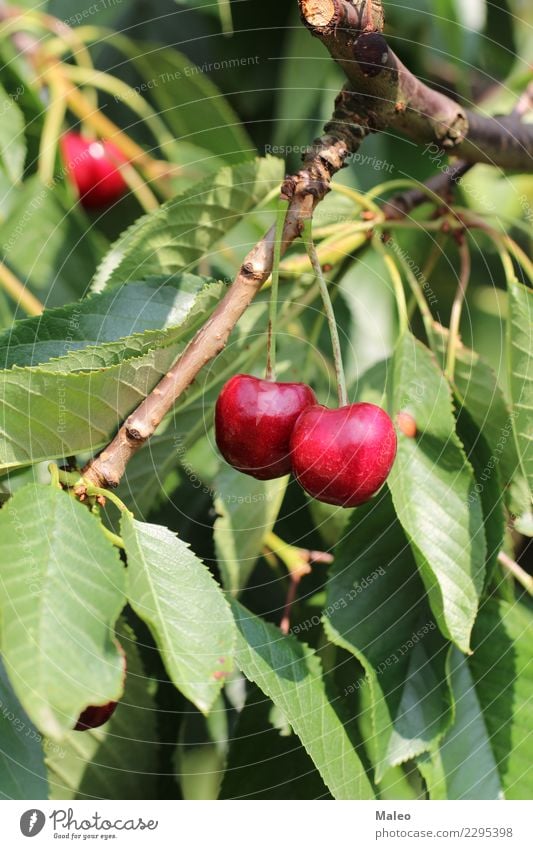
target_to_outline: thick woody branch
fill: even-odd
[[[437,195],[447,204],[452,202],[455,188],[460,184],[463,178],[472,168],[475,163],[462,160],[458,160],[451,165],[445,168],[426,182],[425,187]],[[411,189],[395,196],[383,205],[383,211],[386,217],[390,220],[400,219],[406,216],[414,209],[428,200],[427,192],[420,189]],[[511,114],[504,120],[511,120],[523,128],[521,123],[525,117],[533,113],[533,82],[526,89],[517,102]]]
[[[522,125],[516,117],[502,119],[487,117],[464,109],[451,98],[430,88],[415,77],[392,51],[380,31],[383,27],[382,4],[374,2],[372,22],[362,27],[355,12],[361,10],[361,2],[345,0],[299,0],[302,19],[312,33],[322,41],[335,61],[343,68],[348,81],[347,88],[357,100],[359,114],[367,116],[370,124],[376,130],[393,129],[422,144],[435,144],[471,163],[484,162],[510,169],[531,170],[533,162],[533,125]]]
[[[234,282],[205,325],[201,328],[171,369],[122,426],[111,443],[98,456],[88,463],[83,472],[85,479],[93,485],[110,488],[118,485],[131,458],[153,434],[163,419],[204,366],[222,350],[236,324],[271,273],[273,261],[275,230],[273,226],[247,255]],[[302,169],[296,174],[286,179],[281,194],[290,201],[282,239],[282,254],[300,234],[303,220],[311,216],[316,205],[329,192],[331,179],[344,165],[349,154],[356,152],[369,129],[352,121],[353,105],[345,93],[338,98],[335,112],[331,122],[325,128],[325,135],[316,141],[305,156]]]

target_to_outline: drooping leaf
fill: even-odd
[[[327,695],[320,664],[310,649],[291,636],[284,636],[278,629],[252,614],[236,601],[231,602],[238,630],[236,661],[242,672],[262,690],[282,712],[310,756],[331,794],[337,799],[373,799],[374,795],[363,766],[344,727]]]
[[[326,631],[331,641],[354,654],[364,667],[367,678],[353,685],[356,690],[361,686],[368,687],[372,718],[372,738],[376,764],[376,780],[380,782],[389,767],[399,765],[425,751],[435,750],[451,721],[450,695],[445,670],[448,645],[437,629],[413,555],[393,508],[390,496],[386,491],[376,500],[356,510],[337,548],[328,586]]]
[[[288,485],[288,477],[269,481],[260,481],[241,473],[224,463],[214,482],[215,495],[215,506],[218,516],[214,528],[214,535],[217,558],[225,589],[237,596],[246,586],[262,549],[265,536],[271,532],[278,515]]]
[[[44,763],[43,739],[23,709],[12,688],[0,658],[0,799],[48,799],[48,788]]]
[[[466,658],[454,646],[450,659],[451,672],[450,677],[455,703],[455,717],[453,726],[447,734],[438,751],[431,756],[420,760],[419,767],[426,781],[431,798],[456,800],[473,799],[500,799],[503,794],[496,761]]]
[[[482,606],[473,633],[473,655],[465,660],[456,651],[452,657],[451,678],[455,701],[455,720],[437,752],[421,761],[419,766],[427,782],[431,799],[529,799],[533,790],[533,748],[530,725],[533,677],[530,648],[533,631],[533,618],[530,610],[518,604],[490,600]]]
[[[506,798],[511,799],[530,799],[533,794],[533,741],[530,722],[533,687],[533,665],[531,661],[531,648],[533,636],[533,616],[530,609],[520,604],[490,601],[483,604],[473,634],[473,654],[469,661],[469,665]]]
[[[486,582],[489,582],[497,566],[498,557],[504,545],[505,529],[505,521],[504,498],[494,456],[483,434],[479,432],[467,410],[462,408],[457,418],[457,430],[469,461],[473,467],[475,478],[475,490],[479,495],[483,512],[484,528],[487,546],[486,551]]]
[[[59,746],[50,749],[46,760],[50,787],[50,798],[62,800],[71,799],[158,799],[158,758],[157,707],[154,697],[156,682],[146,677],[133,633],[123,622],[119,622],[118,637],[125,651],[127,662],[127,674],[123,697],[110,720],[99,728],[82,732],[70,731]]]
[[[415,439],[398,433],[398,455],[389,479],[389,483],[398,517],[408,538],[429,597],[430,604],[441,632],[463,651],[469,650],[471,632],[476,615],[485,575],[486,544],[480,498],[475,489],[474,475],[457,435],[450,390],[441,371],[425,346],[406,333],[399,342],[394,358],[391,398],[392,415],[404,410],[413,417],[418,427]]]
[[[6,92],[4,88],[0,85],[0,164],[13,184],[19,182],[23,173],[26,151],[26,145],[24,133],[24,117],[14,98]]]
[[[531,492],[533,492],[533,292],[517,281],[508,285],[509,295],[508,348],[510,378],[509,382],[513,408],[513,425],[520,462]]]
[[[17,492],[0,511],[0,535],[3,544],[4,558],[0,577],[1,643],[4,660],[13,688],[29,717],[42,732],[53,738],[61,738],[74,724],[82,710],[89,705],[101,705],[118,698],[122,691],[123,664],[121,654],[113,638],[113,627],[125,602],[123,569],[117,551],[102,533],[99,521],[88,509],[64,492],[49,486],[30,484]]]
[[[522,474],[515,441],[513,437],[513,423],[511,410],[492,368],[477,353],[462,345],[458,345],[454,379],[454,390],[460,409],[465,408],[488,444],[492,454],[491,467],[492,475],[499,479],[506,490],[506,495],[510,508],[519,515],[529,508],[530,501],[528,488]],[[449,337],[447,329],[435,327],[433,337],[443,366]]]
[[[126,513],[122,515],[121,528],[128,560],[127,587],[128,602],[151,630],[170,678],[179,690],[203,712],[207,713],[215,700],[233,663],[235,629],[230,610],[220,589],[203,563],[199,560],[185,543],[164,527],[137,521]]]
[[[119,237],[102,262],[92,282],[92,291],[100,291],[107,285],[157,275],[171,275],[179,271],[191,269],[204,254],[212,252],[217,241],[233,227],[273,189],[282,177],[281,161],[270,157],[234,166],[228,166],[164,204],[154,212],[142,217]]]

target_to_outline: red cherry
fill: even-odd
[[[368,501],[382,486],[389,474],[396,455],[397,441],[393,423],[385,411],[372,404],[360,403],[333,409],[318,405],[309,408],[302,413],[295,425],[291,439],[291,450],[293,471],[300,484],[311,496],[326,503],[347,507],[353,507]]]
[[[215,428],[217,445],[225,460],[238,470],[261,480],[275,479],[291,472],[290,439],[294,424],[305,408],[316,403],[316,398],[311,388],[303,383],[283,383],[258,379],[250,375],[239,374],[231,378],[224,386],[217,401],[215,412]]]
[[[73,730],[78,731],[83,731],[98,728],[109,720],[116,708],[118,703],[114,700],[102,706],[89,706],[81,713]]]
[[[97,141],[87,140],[77,133],[69,132],[64,135],[61,140],[62,153],[71,178],[77,189],[82,205],[87,208],[105,207],[110,205],[120,198],[128,188],[120,170],[119,165],[128,161],[121,152],[111,141]]]
[[[118,704],[118,701],[111,701],[103,705],[89,706],[81,713],[73,730],[78,731],[85,731],[99,727],[108,721],[115,711]],[[123,674],[123,686],[125,682],[127,670],[127,662],[125,653],[121,645],[117,641],[117,647],[122,656]]]

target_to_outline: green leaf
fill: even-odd
[[[531,610],[520,604],[490,601],[483,605],[474,630],[473,639],[474,654],[468,661],[506,798],[511,799],[531,799],[533,795],[533,739],[531,733],[531,703],[533,688],[533,665],[531,661],[531,647],[533,640],[533,617]]]
[[[454,647],[450,660],[451,673],[450,677],[455,704],[455,721],[437,753],[419,762],[419,767],[427,784],[431,799],[447,800],[484,799],[500,799],[503,795],[496,762],[466,658]]]
[[[28,367],[46,363],[58,358],[53,367],[64,372],[90,367],[91,358],[98,359],[98,367],[114,363],[119,351],[121,360],[155,346],[171,342],[176,335],[165,332],[181,326],[194,315],[207,313],[223,293],[223,285],[186,273],[171,279],[153,279],[140,283],[131,283],[84,299],[78,302],[47,311],[42,315],[15,322],[13,326],[0,335],[0,368],[7,369],[13,366]],[[66,358],[69,354],[91,347],[87,361],[79,356]],[[105,346],[110,342],[119,342],[118,346]]]
[[[530,610],[517,603],[497,602],[491,599],[482,606],[473,633],[473,654],[467,661],[456,652],[452,657],[451,677],[455,700],[455,721],[437,753],[418,763],[433,799],[530,799],[533,792],[533,744],[531,739],[530,716],[533,675],[531,660],[531,642],[533,635],[533,617]]]
[[[42,738],[24,711],[9,682],[3,664],[0,658],[0,799],[48,799],[48,790],[42,743]]]
[[[81,733],[71,731],[57,748],[50,750],[46,760],[51,799],[159,799],[159,754],[157,720],[157,705],[154,697],[156,682],[146,677],[132,630],[120,621],[117,635],[126,653],[127,675],[123,697],[109,721],[99,728]]]
[[[511,409],[498,382],[495,372],[477,353],[462,345],[458,347],[454,379],[454,391],[460,407],[466,409],[487,442],[492,454],[491,467],[495,476],[500,478],[503,487],[508,488],[513,481],[515,485],[509,491],[509,505],[514,512],[521,513],[528,508],[530,500],[527,485],[521,474],[520,463],[514,438]],[[444,363],[449,336],[447,329],[434,327],[434,338],[442,365]]]
[[[170,367],[196,329],[207,317],[218,301],[221,293],[220,285],[213,284],[202,288],[196,296],[185,297],[173,315],[177,325],[160,331],[148,330],[141,334],[101,346],[88,347],[34,368],[14,368],[0,373],[0,384],[4,401],[3,431],[0,435],[0,468],[10,468],[42,460],[88,451],[93,452],[106,444],[125,418],[153,388]]]
[[[149,95],[156,105],[159,114],[167,124],[177,139],[188,142],[224,158],[229,164],[241,161],[246,155],[249,159],[255,152],[254,145],[228,102],[209,78],[209,68],[204,72],[201,66],[196,66],[188,57],[174,49],[162,49],[160,45],[140,44],[136,43],[130,57],[144,80],[154,80],[155,84],[150,88]],[[239,60],[221,60],[228,62],[230,67],[239,64]]]
[[[204,254],[213,250],[214,245],[271,191],[282,179],[282,164],[280,160],[270,157],[234,166],[228,166],[169,201],[151,214],[143,216],[120,236],[102,262],[92,283],[92,291],[100,291],[107,285],[155,275],[171,275],[186,268],[192,268]]]
[[[485,575],[486,544],[480,498],[476,492],[473,473],[457,435],[450,390],[433,357],[424,345],[406,332],[399,343],[394,358],[391,405],[393,414],[406,410],[417,423],[417,436],[412,439],[398,433],[398,455],[389,479],[389,483],[398,517],[408,538],[429,597],[430,604],[440,630],[463,651],[469,651],[471,632],[476,615]]]
[[[261,691],[254,687],[239,715],[238,722],[230,740],[228,759],[219,799],[288,799],[327,799],[332,798],[309,756],[294,733],[274,726],[272,722],[274,707],[271,701],[265,698]]]
[[[1,85],[0,88],[0,164],[5,170],[12,183],[18,183],[22,177],[26,153],[26,146],[24,132],[24,117],[14,98],[9,95]]]
[[[513,425],[520,462],[531,492],[533,492],[533,320],[533,292],[517,281],[509,284],[509,316],[507,328],[510,376],[510,389],[513,407]]]
[[[336,799],[374,799],[374,793],[358,755],[326,692],[319,661],[308,647],[292,637],[283,635],[278,629],[252,614],[236,601],[231,602],[238,629],[236,659],[237,664],[246,677],[260,688],[283,713],[314,763],[327,787]]]
[[[169,676],[178,689],[203,712],[207,713],[215,700],[228,673],[232,669],[235,632],[230,610],[220,589],[205,566],[194,554],[187,545],[166,528],[137,521],[126,513],[122,515],[121,528],[128,560],[127,591],[129,602],[138,615],[149,627],[157,644]]]
[[[0,243],[3,247],[3,261],[23,280],[29,282],[34,289],[46,293],[46,306],[52,306],[70,301],[85,294],[92,276],[106,248],[106,241],[91,224],[87,216],[79,205],[72,206],[64,186],[60,182],[51,187],[45,187],[35,175],[25,181],[17,192],[17,198],[7,219],[0,228]]]
[[[368,685],[372,715],[372,739],[375,745],[376,781],[380,782],[389,767],[399,765],[425,751],[434,750],[451,721],[450,695],[445,672],[448,645],[439,634],[411,550],[396,516],[389,493],[384,493],[379,499],[356,510],[335,551],[335,558],[328,583],[326,631],[331,641],[355,655],[365,669],[367,679],[353,684],[353,691]]]
[[[465,408],[461,408],[457,421],[457,430],[469,461],[472,465],[476,480],[475,489],[480,498],[483,512],[484,527],[487,546],[486,569],[486,584],[488,584],[497,567],[498,557],[504,545],[505,531],[505,519],[504,500],[501,489],[501,483],[496,467],[495,457],[485,439],[484,435],[479,431]]]
[[[30,484],[17,492],[0,512],[0,536],[2,540],[4,561],[0,586],[1,622],[1,642],[5,665],[14,689],[29,717],[42,732],[53,738],[61,738],[75,723],[82,710],[89,705],[104,704],[119,697],[122,691],[123,664],[120,652],[112,637],[113,627],[124,604],[124,570],[117,551],[102,533],[99,521],[88,509],[64,492],[49,486]]]
[[[225,589],[234,595],[238,594],[245,588],[261,552],[265,536],[271,531],[278,516],[288,483],[288,477],[269,481],[260,481],[236,471],[224,463],[221,470],[215,479],[214,486],[216,492],[215,507],[218,517],[214,526],[214,535],[216,554]]]

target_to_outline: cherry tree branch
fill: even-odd
[[[475,162],[488,161],[503,167],[530,170],[533,160],[533,127],[520,124],[520,116],[497,119],[486,119],[466,112],[450,98],[429,88],[410,73],[390,49],[382,35],[384,22],[382,0],[299,0],[302,16],[309,29],[325,43],[333,57],[345,70],[349,83],[338,95],[333,116],[321,138],[315,141],[303,158],[303,167],[283,182],[282,195],[290,202],[281,241],[282,255],[301,233],[303,221],[311,217],[316,206],[329,191],[332,178],[344,166],[349,155],[355,153],[369,133],[389,128],[397,129],[419,142],[434,144],[455,155],[463,155],[464,161],[454,166],[457,179]],[[274,225],[245,258],[233,283],[207,322],[198,332],[165,376],[123,424],[110,444],[83,469],[84,478],[93,486],[112,488],[118,485],[131,458],[154,433],[165,416],[207,363],[223,349],[232,330],[271,273],[275,240]],[[439,194],[449,192],[452,183],[447,173],[430,180],[430,187]],[[405,215],[428,195],[408,195],[398,214]],[[395,201],[389,201],[389,212]]]
[[[130,459],[154,433],[164,417],[206,364],[223,349],[231,332],[270,274],[272,269],[276,229],[274,225],[246,256],[233,283],[205,325],[201,328],[169,371],[140,405],[126,420],[110,444],[83,469],[84,478],[93,485],[111,488],[118,486]],[[290,201],[281,242],[282,255],[301,232],[303,220],[312,216],[315,207],[329,191],[332,178],[344,165],[348,156],[356,152],[369,131],[368,127],[354,119],[353,101],[348,93],[342,91],[337,100],[334,115],[325,128],[325,134],[312,145],[304,157],[302,169],[285,180],[281,195]]]
[[[321,40],[334,60],[342,67],[347,78],[347,90],[357,93],[358,108],[376,130],[394,129],[421,144],[433,144],[472,163],[483,162],[504,168],[531,171],[533,166],[533,125],[522,124],[518,116],[490,117],[463,108],[451,98],[425,85],[410,72],[392,50],[383,35],[383,5],[380,0],[373,0],[371,16],[367,11],[370,0],[299,0],[302,19],[313,35]]]

